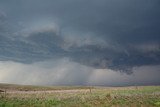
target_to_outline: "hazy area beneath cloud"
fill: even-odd
[[[115,86],[136,85],[156,85],[160,84],[159,74],[160,66],[148,66],[136,67],[132,70],[134,71],[132,75],[128,75],[124,73],[116,72],[110,69],[96,69],[89,67],[87,67],[71,61],[67,58],[62,58],[62,59],[46,61],[32,64],[25,64],[7,61],[5,62],[0,62],[0,82],[3,83],[25,84],[40,85],[90,85],[111,86]]]
[[[14,1],[2,0],[0,2],[0,66],[0,82],[6,82],[27,84],[60,85],[123,85],[136,84],[143,85],[152,84],[160,84],[158,75],[160,74],[159,70],[160,60],[160,16],[160,0],[136,0],[132,1],[124,0],[67,0],[18,0]]]

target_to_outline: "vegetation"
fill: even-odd
[[[10,84],[1,84],[0,82],[0,89],[15,90],[24,91],[28,91],[26,90],[31,91],[39,91],[54,90],[64,90],[79,89],[87,89],[91,87],[86,86],[53,86],[55,87],[51,86],[38,86],[28,85],[24,85]],[[92,86],[91,88],[93,88]]]
[[[21,92],[21,90],[15,91],[17,90],[9,90],[5,93],[2,92],[0,95],[0,107],[160,107],[160,86],[149,86],[129,87],[96,87],[92,88],[86,87],[74,87],[68,89],[70,90],[65,90],[69,88],[65,87],[46,87],[44,91],[44,87],[38,87],[38,90],[32,90],[36,88],[33,86],[29,86],[30,90],[25,91],[25,87]],[[17,89],[12,85],[10,89]],[[51,88],[55,89],[51,91]]]

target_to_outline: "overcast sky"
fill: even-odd
[[[160,85],[160,8],[160,0],[130,0],[132,1],[124,0],[13,0],[15,1],[7,0],[1,0],[0,3],[0,83],[32,84],[37,85],[98,85],[111,86],[134,85]]]

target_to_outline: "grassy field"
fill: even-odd
[[[7,84],[0,84],[0,90],[6,90],[6,92],[1,92],[0,95],[0,107],[160,107],[160,86],[141,86],[123,87],[83,87],[79,86],[75,87],[70,86],[52,87],[31,86],[12,85],[8,84]]]

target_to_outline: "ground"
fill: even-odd
[[[160,86],[138,86],[118,87],[98,87],[70,86],[56,86],[52,87],[32,86],[17,85],[5,84],[0,84],[0,90],[5,91],[0,93],[0,107],[160,107]]]

